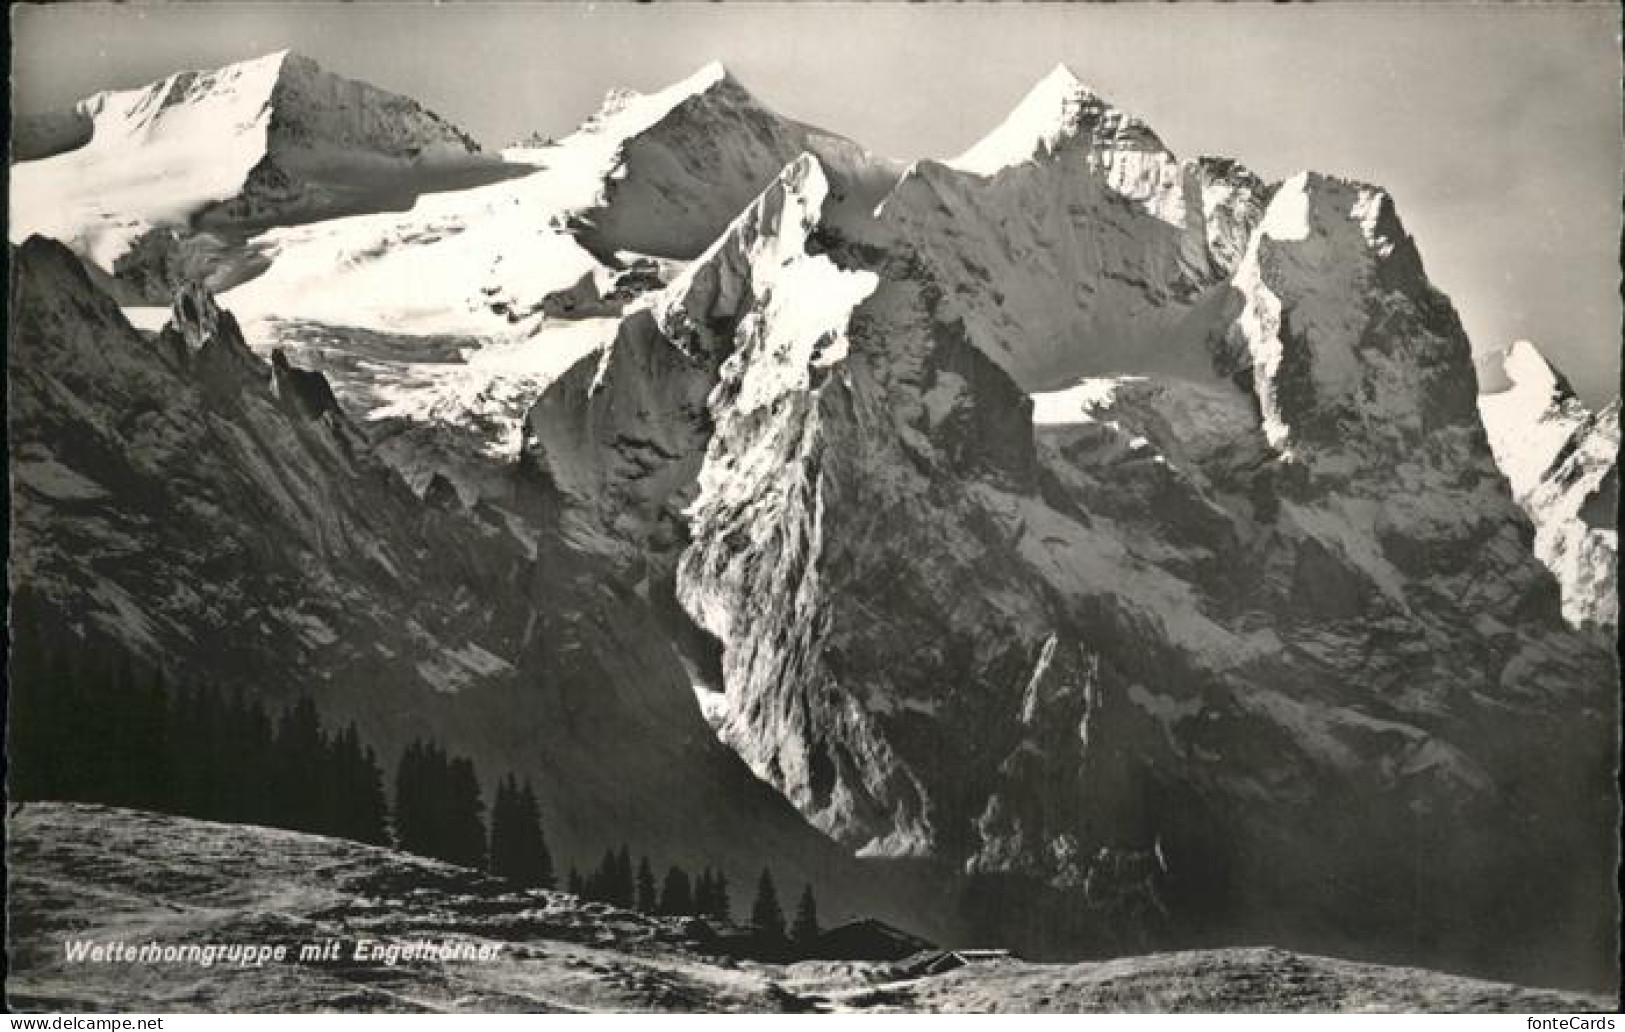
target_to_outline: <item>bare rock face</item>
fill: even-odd
[[[1590,412],[1562,376],[1550,366],[1532,343],[1521,341],[1496,357],[1507,386],[1480,396],[1478,403],[1496,460],[1507,477],[1517,501],[1535,527],[1535,554],[1551,571],[1561,586],[1564,617],[1574,626],[1612,630],[1618,623],[1617,566],[1619,403],[1617,398],[1597,413]]]
[[[1261,408],[1266,434],[1275,448],[1311,451],[1322,442],[1342,442],[1358,428],[1361,458],[1383,463],[1441,432],[1458,428],[1478,432],[1468,343],[1449,302],[1427,283],[1415,245],[1400,224],[1391,199],[1380,189],[1305,172],[1283,183],[1275,192],[1233,281],[1245,304],[1229,335],[1228,344],[1242,355],[1242,373],[1250,377]]]
[[[942,858],[980,877],[1019,877],[1070,919],[1035,930],[1048,949],[1087,934],[1088,886],[1135,855],[1159,903],[1134,906],[1148,923],[1214,927],[1510,971],[1600,962],[1612,929],[1587,917],[1586,895],[1607,892],[1611,808],[1611,657],[1592,640],[1570,634],[1476,416],[1469,348],[1450,303],[1431,287],[1390,199],[1379,189],[1309,174],[1270,188],[1223,162],[1179,165],[1148,132],[1062,83],[1059,122],[993,159],[912,166],[871,215],[841,205],[862,167],[830,155],[800,157],[674,285],[624,321],[613,348],[548,389],[528,420],[525,462],[562,488],[576,539],[672,588],[683,610],[720,645],[721,737],[828,835],[865,855]],[[1508,946],[1513,926],[1559,911],[1572,922],[1539,952]]]
[[[233,316],[219,309],[212,293],[199,282],[184,283],[175,293],[171,320],[160,335],[159,345],[173,354],[181,368],[189,371],[212,391],[229,393],[250,384],[257,385],[264,379],[264,366],[247,345]]]
[[[300,369],[290,364],[284,351],[278,349],[272,353],[272,393],[287,406],[307,419],[316,420],[328,416],[342,419],[343,413],[328,381],[320,372]]]

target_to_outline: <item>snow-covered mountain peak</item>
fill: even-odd
[[[1571,448],[1571,442],[1592,419],[1563,377],[1532,342],[1519,339],[1498,356],[1486,357],[1492,364],[1496,357],[1508,387],[1479,396],[1479,407],[1497,463],[1510,482],[1516,497],[1523,499],[1536,490],[1557,461]]]
[[[1442,427],[1465,427],[1476,420],[1470,348],[1452,307],[1428,284],[1418,253],[1386,191],[1369,185],[1306,171],[1288,179],[1275,190],[1231,282],[1246,302],[1230,333],[1231,345],[1249,353],[1239,365],[1249,365],[1271,445],[1286,452],[1314,441],[1347,458],[1350,428],[1362,426],[1363,462],[1387,463]],[[1415,330],[1401,334],[1383,324],[1400,311],[1418,322]]]
[[[560,143],[560,149],[604,155],[599,202],[581,212],[578,239],[595,255],[606,256],[622,251],[668,258],[692,259],[712,243],[723,228],[801,152],[815,148],[830,154],[861,151],[854,144],[783,117],[756,98],[718,62],[709,63],[685,79],[651,95],[626,95],[591,119],[575,135]]]
[[[260,108],[268,104],[289,52],[281,51],[213,70],[183,70],[146,86],[133,89],[99,92],[80,102],[78,109],[94,119],[96,133],[104,143],[111,136],[126,138],[159,130],[170,115],[181,109],[202,105],[238,107],[251,121]]]
[[[1531,400],[1538,399],[1541,405],[1564,400],[1574,395],[1566,380],[1548,361],[1533,342],[1526,340],[1517,340],[1501,355],[1501,367],[1510,385],[1509,390]]]
[[[11,239],[37,232],[61,239],[104,271],[129,278],[135,266],[162,266],[170,259],[171,232],[228,224],[272,225],[401,205],[426,179],[489,162],[468,135],[409,98],[331,74],[305,56],[283,51],[209,71],[183,71],[139,89],[100,93],[81,102],[78,111],[92,123],[83,146],[13,167]],[[125,257],[144,244],[156,253]],[[153,293],[166,296],[172,283],[163,281]]]
[[[704,97],[723,97],[735,103],[755,103],[754,98],[719,61],[710,61],[688,76],[652,93],[642,93],[632,89],[617,87],[608,91],[598,111],[585,120],[578,132],[611,136],[626,139],[653,128],[685,102]]]
[[[95,121],[94,143],[107,144],[115,141],[151,142],[150,137],[169,135],[196,136],[204,130],[228,132],[304,123],[341,116],[360,124],[368,115],[359,109],[364,105],[381,107],[386,115],[421,114],[444,127],[461,149],[471,152],[479,150],[471,138],[423,110],[414,100],[331,74],[315,60],[299,52],[285,49],[211,70],[185,70],[138,89],[100,92],[80,102],[77,108]]]
[[[1120,111],[1078,79],[1063,63],[1039,80],[1000,125],[963,154],[948,163],[954,168],[990,177],[1007,168],[1047,156],[1076,138],[1087,147],[1162,150],[1160,141],[1143,122]]]
[[[704,65],[684,82],[696,85],[703,89],[733,77],[731,73],[719,60],[712,60]]]
[[[1492,451],[1517,500],[1535,527],[1535,553],[1557,578],[1562,590],[1564,616],[1574,625],[1616,626],[1618,452],[1620,435],[1618,398],[1598,413],[1591,413],[1566,380],[1532,342],[1521,339],[1499,354],[1484,356],[1488,379],[1506,385],[1478,396],[1478,407]]]
[[[1338,232],[1337,226],[1358,230],[1361,241],[1379,257],[1387,257],[1408,238],[1389,193],[1381,187],[1311,171],[1302,171],[1282,182],[1276,189],[1259,226],[1259,232],[1277,241],[1302,241],[1319,232]]]
[[[1059,62],[1035,85],[1035,89],[1045,88],[1064,91],[1068,90],[1090,92],[1079,77],[1063,62]]]
[[[726,87],[741,90],[745,89],[720,60],[713,59],[700,67],[686,77],[673,83],[652,95],[679,101],[687,97],[706,93],[719,87]]]

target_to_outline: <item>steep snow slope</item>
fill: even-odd
[[[526,424],[526,466],[567,497],[572,538],[665,589],[721,647],[713,670],[727,693],[722,737],[832,837],[867,854],[944,857],[974,873],[1020,876],[1035,894],[987,906],[976,920],[1040,949],[1076,948],[1103,935],[1203,927],[1494,971],[1601,971],[1613,931],[1588,902],[1611,885],[1612,662],[1594,641],[1570,635],[1477,422],[1468,344],[1381,190],[1306,173],[1272,191],[1221,160],[1179,167],[1136,129],[1134,160],[1184,176],[1117,173],[1119,140],[1091,128],[1127,126],[1055,76],[1034,92],[1060,126],[988,176],[922,161],[909,170],[872,216],[831,201],[850,192],[847,167],[821,154],[799,157],[682,278],[624,321],[612,348],[550,386]],[[1567,915],[1568,927],[1538,950],[1508,945],[1536,913]],[[1093,371],[1115,379],[1038,396],[1039,433],[1024,388]]]
[[[1617,399],[1599,413],[1590,413],[1532,343],[1521,340],[1497,358],[1507,388],[1479,396],[1478,404],[1497,462],[1511,484],[1515,496],[1535,527],[1535,553],[1557,578],[1562,588],[1564,616],[1578,627],[1589,623],[1612,629],[1617,623],[1617,562],[1619,403]]]
[[[151,269],[129,268],[168,258],[179,237],[199,228],[241,232],[246,227],[307,219],[384,204],[400,194],[409,197],[435,176],[493,164],[466,135],[409,99],[331,75],[300,55],[283,52],[209,72],[182,72],[142,89],[98,94],[81,102],[76,110],[93,124],[88,144],[44,160],[23,162],[12,169],[11,239],[17,242],[36,232],[60,239],[107,273],[125,273],[139,290]],[[162,256],[138,253],[133,261],[121,261],[144,243]]]

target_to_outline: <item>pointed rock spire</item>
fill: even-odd
[[[262,382],[264,366],[247,344],[233,315],[218,306],[210,290],[201,281],[189,280],[176,287],[170,320],[160,335],[160,344],[183,369],[188,369],[204,388],[230,395],[247,385]]]
[[[289,362],[282,348],[272,351],[272,392],[288,409],[314,421],[328,413],[343,414],[329,382],[321,372],[298,368]]]

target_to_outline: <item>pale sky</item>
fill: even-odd
[[[1436,284],[1453,298],[1477,349],[1486,350],[1521,337],[1535,340],[1593,405],[1618,392],[1621,324],[1619,247],[1622,166],[1619,9],[1615,4],[1072,5],[618,4],[210,4],[13,7],[14,108],[25,113],[59,107],[100,89],[136,87],[183,68],[207,68],[289,47],[310,56],[332,71],[410,95],[495,147],[534,130],[561,136],[594,110],[609,87],[655,90],[718,58],[764,102],[786,115],[841,133],[893,158],[952,157],[998,123],[1032,83],[1061,61],[1118,106],[1145,119],[1178,156],[1231,155],[1271,179],[1308,168],[1379,183],[1390,190]]]

